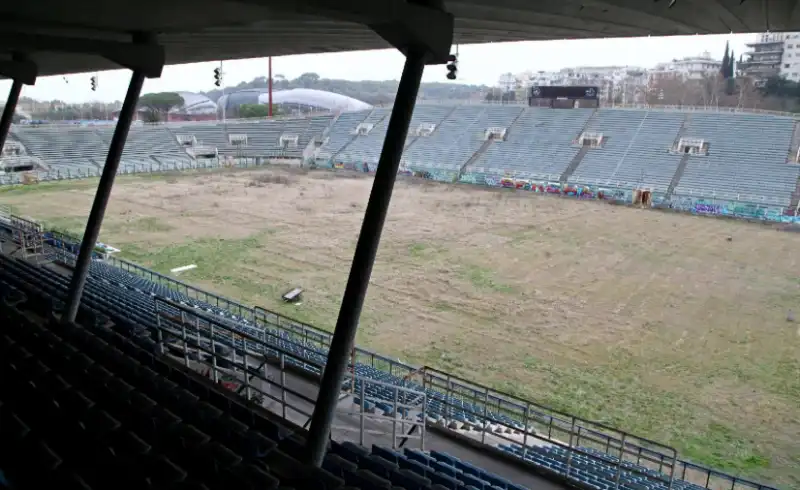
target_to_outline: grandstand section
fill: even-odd
[[[406,140],[401,170],[440,181],[512,186],[535,190],[550,187],[551,191],[613,196],[615,200],[633,202],[636,191],[648,191],[654,205],[691,211],[719,209],[719,213],[785,221],[797,213],[800,166],[786,155],[791,153],[797,123],[790,117],[766,114],[604,108],[571,110],[480,104],[457,106],[422,104],[416,108]],[[261,163],[276,159],[332,168],[376,169],[391,110],[376,108],[365,111],[257,121],[198,122],[132,127],[119,172],[130,173]],[[43,164],[34,168],[35,181],[96,176],[102,167],[112,128],[105,126],[84,127],[51,125],[40,127],[14,126],[9,141]],[[21,172],[1,175],[3,183],[21,183]]]

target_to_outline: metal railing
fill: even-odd
[[[365,445],[366,423],[369,420],[384,424],[388,422],[391,426],[392,449],[398,449],[398,440],[403,440],[403,445],[408,440],[418,440],[420,449],[425,451],[426,422],[422,415],[426,413],[427,407],[427,395],[423,392],[380,381],[350,373],[346,375],[344,385],[352,387],[349,392],[353,399],[353,404],[358,406],[358,410],[344,412],[359,416],[359,445]],[[392,395],[387,399],[386,395],[370,394],[380,390],[388,391]]]
[[[676,449],[649,439],[600,423],[559,411],[458,377],[425,365],[419,372],[424,387],[444,394],[444,416],[447,420],[468,419],[476,420],[479,427],[483,428],[480,433],[480,441],[485,444],[492,444],[491,438],[498,438],[517,445],[522,444],[522,458],[526,458],[532,447],[540,446],[544,443],[570,450],[571,457],[575,453],[596,460],[604,461],[615,468],[617,484],[623,471],[636,473],[668,484],[670,488],[679,462]],[[617,462],[598,455],[598,453],[615,457]],[[647,472],[644,468],[658,471],[659,477]],[[570,478],[568,459],[566,477]],[[638,468],[624,463],[632,463],[643,468]],[[494,426],[494,430],[486,430],[487,426]],[[516,437],[508,437],[509,432]]]
[[[224,377],[234,378],[243,388],[246,399],[263,399],[262,406],[280,414],[283,418],[302,426],[311,416],[316,401],[289,387],[286,381],[286,366],[295,363],[303,365],[311,363],[269,342],[270,335],[267,331],[259,338],[242,332],[227,321],[162,297],[154,297],[157,328],[158,347],[162,354],[177,350],[182,356],[186,367],[197,370],[207,366],[214,382],[221,382]],[[266,360],[272,360],[278,365],[279,381],[275,380],[269,373],[270,364]]]
[[[684,196],[698,198],[717,199],[736,202],[759,204],[769,204],[777,206],[785,207],[784,200],[770,196],[761,196],[753,194],[732,193],[718,192],[711,190],[706,190],[686,189],[678,185],[675,192],[676,197]]]
[[[713,106],[675,105],[645,104],[609,104],[601,105],[598,109],[629,109],[662,111],[695,112],[731,113],[740,114],[761,114],[781,116],[796,118],[800,115],[792,112],[768,110],[755,108],[748,108]],[[524,99],[509,101],[488,101],[479,99],[461,100],[437,99],[424,99],[420,98],[416,102],[421,105],[477,105],[500,106],[528,106],[528,100]],[[389,105],[379,105],[375,107],[389,107]],[[581,108],[593,110],[596,108]]]
[[[279,159],[286,158],[295,160],[299,157],[286,157],[280,151],[276,151],[272,154],[259,156],[242,154],[235,157],[231,156],[207,159],[201,158],[194,160],[187,157],[183,159],[178,158],[167,160],[166,156],[161,164],[151,163],[146,164],[123,160],[116,175],[130,175],[155,173],[178,172],[203,169],[244,168],[259,167],[265,165],[271,159]],[[96,178],[100,176],[102,169],[92,167],[59,169],[57,165],[53,165],[50,171],[31,171],[24,174],[34,177],[33,183],[50,181],[69,180]],[[0,185],[17,185],[25,183],[21,175],[0,173]]]
[[[522,444],[535,439],[555,445],[574,449],[579,455],[586,452],[583,448],[595,449],[617,458],[622,454],[622,459],[660,472],[669,471],[669,474],[703,486],[707,480],[710,486],[721,478],[736,483],[736,488],[768,490],[772,488],[679,459],[674,448],[586,419],[578,417],[474,383],[428,366],[417,368],[358,347],[353,351],[353,362],[368,366],[413,383],[416,378],[423,378],[419,385],[424,389],[433,389],[446,394],[446,398],[455,411],[460,404],[452,400],[469,400],[471,404],[482,408],[478,410],[470,409],[470,414],[484,423],[500,425],[514,431],[524,427]],[[121,259],[111,258],[110,262],[125,270],[133,272],[192,297],[227,310],[244,318],[252,318],[256,325],[281,329],[289,337],[281,339],[305,346],[320,356],[327,355],[332,334],[300,321],[260,307],[250,308]],[[520,443],[501,434],[491,435],[513,443]],[[483,432],[480,441],[485,443],[487,434]],[[509,418],[503,421],[496,415],[504,415]]]
[[[227,320],[199,311],[192,307],[161,297],[154,297],[157,326],[157,345],[162,355],[169,353],[182,357],[186,368],[202,371],[207,367],[209,376],[217,383],[226,382],[233,385],[235,390],[249,400],[256,400],[262,406],[301,426],[305,425],[311,416],[315,400],[291,388],[287,382],[286,371],[289,366],[321,372],[324,365],[282,348],[278,344],[285,340],[265,329],[258,335],[249,335]],[[397,448],[399,439],[418,439],[420,448],[424,448],[425,424],[416,417],[427,409],[427,399],[423,392],[348,373],[344,384],[357,387],[351,394],[358,410],[343,410],[359,417],[359,441],[364,445],[367,420],[391,426],[392,447]],[[371,394],[379,390],[388,391],[394,395],[389,398]],[[382,413],[375,409],[376,405],[389,407],[391,413]],[[277,367],[278,381],[269,371]]]
[[[420,368],[411,366],[356,346],[353,351],[352,362],[377,369],[397,378],[401,386],[416,391],[435,390],[445,394],[445,405],[477,418],[481,423],[497,425],[522,433],[523,441],[517,441],[497,432],[490,435],[517,444],[523,443],[523,458],[529,441],[538,440],[595,459],[604,459],[590,450],[598,451],[619,460],[620,464],[633,463],[659,472],[670,471],[661,480],[665,482],[678,478],[712,489],[727,488],[734,490],[777,490],[771,487],[677,458],[677,451],[672,447],[596,422],[578,417],[474,383],[428,366]],[[122,269],[196,299],[224,309],[265,329],[261,339],[246,335],[237,330],[226,320],[165,299],[158,299],[163,303],[213,324],[226,331],[226,338],[218,341],[234,346],[243,341],[261,343],[262,347],[276,353],[275,358],[283,370],[287,362],[306,367],[307,371],[322,372],[332,335],[324,330],[260,307],[251,308],[127,261],[112,256],[107,262]],[[302,357],[278,347],[278,342],[291,342],[302,352]],[[285,336],[281,337],[269,332],[267,328],[278,328]],[[640,469],[624,467],[624,471],[642,473]],[[487,431],[482,431],[481,442],[487,443]],[[323,362],[314,362],[314,356],[322,356]],[[472,406],[463,409],[465,400]],[[180,333],[183,340],[185,329]]]
[[[798,114],[793,112],[779,111],[751,108],[708,106],[676,105],[640,104],[615,104],[611,106],[603,106],[608,108],[619,109],[659,110],[664,111],[687,112],[710,112],[721,113],[750,114],[764,114],[797,118]]]

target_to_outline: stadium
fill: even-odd
[[[130,44],[100,36],[70,37],[21,7],[1,7],[40,29],[7,33],[9,59],[0,63],[0,74],[14,80],[0,124],[4,173],[0,190],[0,488],[349,489],[770,489],[797,486],[798,378],[793,234],[777,232],[793,228],[798,206],[798,133],[793,115],[684,108],[598,108],[594,88],[532,89],[526,105],[436,105],[415,102],[423,65],[450,63],[452,43],[585,36],[750,31],[762,27],[762,6],[688,3],[588,6],[574,12],[530,9],[526,19],[544,15],[557,25],[512,21],[522,7],[493,2],[495,16],[461,1],[442,6],[392,1],[383,6],[241,3],[241,12],[207,0],[190,16],[181,2],[148,3],[151,19],[134,16],[123,26],[119,11],[94,3],[92,21],[52,4],[44,11],[70,26],[137,33]],[[385,47],[387,41],[408,55],[394,106],[265,120],[131,125],[144,77],[159,77],[165,62]],[[116,126],[12,126],[11,117],[22,86],[42,76],[110,67],[128,67],[134,73]],[[769,17],[790,19],[777,11],[794,5],[772,2]],[[798,27],[788,22],[769,26],[777,30]],[[714,221],[696,214],[737,218]]]

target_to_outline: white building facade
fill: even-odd
[[[649,79],[652,81],[667,78],[677,78],[685,80],[699,80],[707,76],[712,76],[720,73],[722,66],[722,61],[713,59],[709,52],[704,52],[697,56],[693,56],[680,59],[674,59],[669,62],[657,64],[653,69],[648,70]]]
[[[758,35],[755,41],[747,44],[748,50],[744,55],[742,62],[737,65],[738,72],[761,80],[775,76],[782,76],[794,82],[800,82],[800,32],[784,32],[782,33],[763,33]]]
[[[527,89],[533,86],[597,86],[601,102],[610,103],[615,100],[629,103],[636,102],[635,95],[639,88],[646,85],[646,70],[639,67],[625,66],[609,66],[605,67],[579,67],[565,68],[555,72],[538,71],[538,72],[529,71],[516,74],[503,74],[497,84],[506,90],[515,89]]]

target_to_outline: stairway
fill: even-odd
[[[354,142],[359,138],[359,134],[354,134],[350,140],[335,153],[331,157],[331,161],[335,161],[337,156],[345,150]],[[390,112],[385,114],[382,118],[376,121],[373,126],[373,130],[385,119],[390,116]],[[361,122],[367,121],[372,114],[372,111],[371,113]]]
[[[568,179],[578,167],[584,157],[588,152],[590,146],[584,144],[573,158],[568,166],[562,174],[559,180],[562,185],[566,185]]]
[[[792,163],[797,163],[796,156],[797,158],[798,149],[800,149],[800,121],[794,120],[794,130],[788,154],[787,162]]]
[[[585,122],[579,133],[575,136],[575,139],[579,139],[581,135],[585,132],[590,125],[596,115],[599,109],[595,108]]]
[[[650,111],[646,112],[644,117],[637,128],[637,129],[630,141],[625,151],[614,169],[613,173],[611,174],[611,178],[614,178],[617,174],[622,166],[630,151],[633,147],[642,128],[647,120]]]
[[[524,106],[522,109],[512,121],[508,126],[506,132],[506,138],[507,140],[509,134],[511,133],[512,129],[522,115],[525,114],[526,109]]]
[[[460,180],[461,176],[467,171],[468,167],[474,163],[483,155],[494,140],[490,138],[486,140],[481,146],[467,161],[461,168],[458,175],[458,179]]]
[[[674,175],[666,192],[664,197],[664,201],[668,201],[671,197],[675,189],[683,175],[688,163],[689,159],[689,154],[684,153]]]
[[[684,115],[684,119],[679,130],[673,143],[672,148],[676,148],[681,139],[686,135],[687,131],[687,127],[691,120],[691,114],[688,113]]]
[[[460,106],[456,104],[452,108],[439,122],[431,135],[435,135],[442,123],[448,119]]]
[[[788,210],[791,215],[797,215],[798,206],[800,205],[800,178],[799,176],[797,181],[795,190],[792,193]]]
[[[410,142],[408,142],[404,148],[404,152],[406,151],[415,143],[421,138],[420,136],[416,136],[412,138]]]

